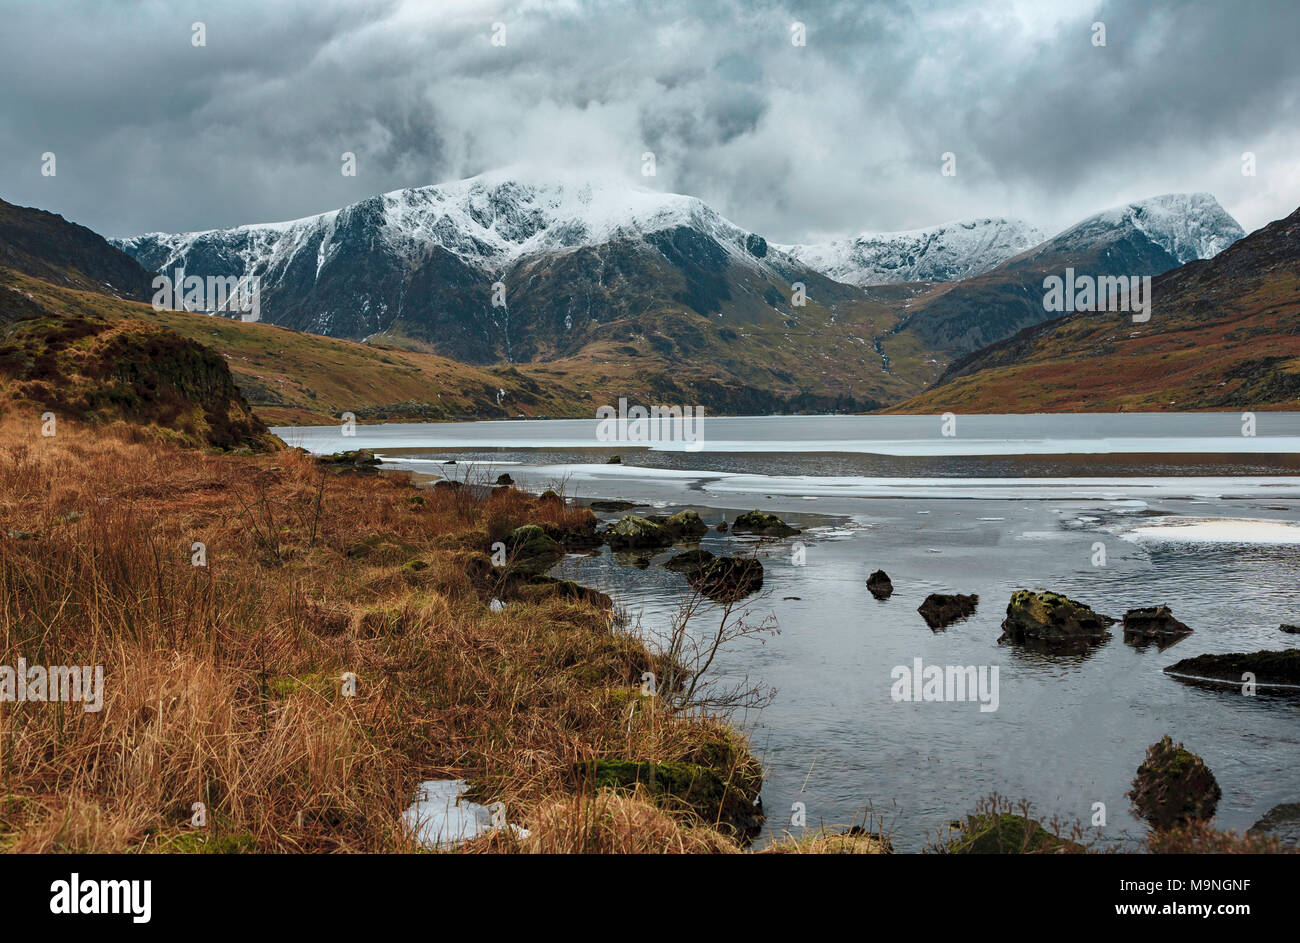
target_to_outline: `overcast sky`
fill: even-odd
[[[1171,191],[1210,191],[1249,231],[1300,206],[1300,4],[1293,0],[1166,2],[1071,0],[948,2],[669,0],[641,3],[586,0],[221,0],[73,3],[0,0],[0,198],[61,213],[106,235],[195,230],[302,217],[400,187],[427,185],[512,165],[626,177],[629,183],[698,196],[738,224],[780,243],[918,227],[975,216],[1019,216],[1052,231],[1111,205]],[[339,172],[344,151],[357,154],[356,177]],[[640,174],[645,150],[656,154],[656,177]],[[56,154],[56,176],[41,176],[43,153]],[[940,174],[943,153],[956,156],[956,176]],[[1241,174],[1245,151],[1256,154],[1256,176]],[[206,27],[206,47],[192,45],[195,21]],[[795,22],[806,27],[806,46],[791,42]],[[1097,21],[1105,24],[1105,47],[1092,44]],[[505,24],[505,45],[492,45],[495,23]]]

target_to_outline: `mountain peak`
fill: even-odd
[[[1052,241],[1066,246],[1094,241],[1100,232],[1120,233],[1135,230],[1148,238],[1180,263],[1213,257],[1245,235],[1241,226],[1208,192],[1164,194],[1110,208],[1086,219],[1064,231]]]

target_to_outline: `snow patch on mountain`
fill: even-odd
[[[928,281],[955,281],[983,273],[1042,242],[1046,237],[1038,229],[1020,220],[1000,218],[984,218],[907,231],[865,233],[852,239],[815,244],[779,246],[773,247],[833,279],[861,286]]]

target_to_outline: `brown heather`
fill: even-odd
[[[592,758],[678,761],[737,735],[715,720],[666,712],[651,698],[628,718],[634,687],[656,662],[641,642],[616,630],[610,614],[589,603],[530,597],[493,614],[487,603],[502,590],[485,553],[488,534],[531,522],[576,527],[591,513],[506,490],[485,498],[475,489],[415,489],[403,478],[330,474],[299,450],[247,457],[182,450],[120,426],[98,432],[61,423],[56,438],[40,438],[37,417],[12,413],[0,422],[0,664],[104,665],[104,709],[87,713],[79,703],[0,703],[0,848],[23,852],[312,851],[415,851],[400,816],[423,778],[466,778],[481,802],[504,801],[511,821],[533,830],[526,841],[496,835],[466,849],[498,851],[736,851],[733,841],[679,811],[659,809],[638,795],[582,794],[572,770]],[[188,825],[196,801],[208,808],[205,829]],[[195,541],[206,544],[207,567],[190,565]],[[355,697],[340,693],[344,672],[358,676]]]

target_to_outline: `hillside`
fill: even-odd
[[[102,237],[85,227],[70,222],[58,215],[33,208],[19,207],[0,199],[0,266],[33,275],[53,283],[142,301],[150,298],[150,274],[137,262],[108,244]]]
[[[899,412],[1014,412],[1300,408],[1300,210],[1241,239],[1212,259],[1188,263],[1153,280],[1151,321],[1135,325],[1128,314],[1074,314],[1023,330],[1015,336],[955,361],[934,388],[893,408]]]
[[[1062,274],[1068,266],[1081,276],[1156,276],[1190,261],[1212,257],[1244,235],[1240,226],[1209,194],[1170,194],[1111,209],[1084,220],[1038,246],[972,278],[934,286],[911,301],[899,330],[883,341],[882,348],[902,363],[914,362],[913,350],[927,351],[931,358],[920,371],[909,373],[907,379],[925,386],[936,382],[948,363],[1055,316],[1043,308],[1043,278]]]

